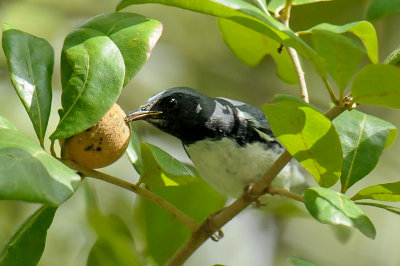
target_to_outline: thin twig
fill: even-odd
[[[187,241],[174,255],[167,264],[168,266],[182,265],[203,243],[222,227],[246,208],[253,202],[257,200],[260,196],[268,192],[270,188],[270,184],[284,167],[292,158],[288,151],[284,151],[266,172],[260,180],[259,180],[247,190],[237,199],[230,205],[220,211],[209,216],[192,235]],[[332,120],[347,108],[339,106],[334,106],[325,113],[325,115],[328,119]],[[280,195],[288,196],[297,200],[301,199],[300,198],[291,194],[290,195],[280,190],[279,191]],[[272,192],[277,192],[277,190],[272,189]]]
[[[335,105],[342,105],[343,107],[343,101],[339,101],[334,92],[332,87],[330,83],[327,79],[326,77],[324,78],[323,79],[324,83],[326,87],[328,90],[328,92],[332,101]],[[340,96],[341,98],[339,99],[343,99],[342,96]]]
[[[300,202],[303,202],[303,197],[300,195],[292,192],[288,190],[275,187],[271,186],[269,186],[268,191],[269,194],[273,195],[277,195],[293,199]]]
[[[296,73],[299,80],[300,88],[301,92],[301,96],[304,102],[309,103],[309,99],[307,85],[305,79],[305,75],[303,70],[296,50],[290,47],[287,47],[287,50],[293,64],[295,68]]]
[[[309,99],[307,85],[305,79],[305,74],[302,68],[299,57],[296,50],[290,47],[286,47],[287,50],[295,69],[299,82],[301,94],[302,99],[307,103],[309,103]],[[285,5],[282,16],[281,17],[281,22],[286,25],[285,26],[289,27],[290,14],[292,3],[293,5],[293,0],[288,0]]]
[[[175,218],[189,228],[193,233],[199,229],[199,224],[180,210],[170,203],[154,193],[146,189],[144,189],[131,183],[113,176],[94,170],[88,169],[80,166],[70,161],[62,160],[63,163],[83,174],[88,177],[90,177],[104,181],[126,189],[135,193],[143,197],[161,207],[165,210]]]
[[[289,27],[290,14],[292,5],[294,0],[287,0],[284,8],[283,9],[283,13],[281,17],[281,21],[288,27]]]

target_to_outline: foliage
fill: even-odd
[[[290,95],[279,95],[263,107],[274,134],[291,155],[314,177],[316,184],[298,195],[289,191],[277,193],[303,202],[310,215],[320,222],[354,228],[370,238],[375,238],[375,228],[369,218],[357,204],[381,208],[400,215],[400,209],[374,201],[400,202],[400,182],[386,183],[363,188],[350,198],[346,191],[373,171],[385,149],[393,143],[398,130],[389,122],[353,109],[359,104],[375,105],[383,107],[400,108],[400,70],[396,65],[400,57],[398,48],[380,65],[378,60],[379,49],[374,25],[367,21],[357,21],[342,25],[323,23],[306,30],[296,32],[287,26],[288,17],[285,13],[291,5],[313,4],[319,0],[269,1],[255,0],[253,4],[240,0],[210,0],[198,1],[176,0],[121,0],[117,10],[136,4],[154,3],[181,8],[217,17],[224,41],[238,59],[251,66],[257,66],[265,56],[271,56],[277,67],[277,76],[287,83],[301,83],[302,71],[296,63],[291,49],[309,61],[324,83],[333,103],[343,113],[333,120],[306,101]],[[187,228],[185,222],[196,226],[224,207],[225,199],[201,179],[193,168],[182,163],[154,145],[143,143],[133,129],[131,142],[126,153],[140,177],[138,184],[132,184],[114,177],[59,161],[55,154],[50,155],[44,149],[44,141],[51,108],[54,55],[53,49],[47,41],[6,25],[2,37],[3,49],[6,56],[12,83],[32,122],[39,144],[22,133],[6,118],[0,117],[0,198],[47,204],[30,217],[11,238],[1,251],[0,265],[36,265],[44,248],[47,229],[51,224],[56,208],[74,195],[81,178],[75,170],[118,185],[145,197],[137,200],[134,223],[144,229],[141,236],[145,251],[139,251],[128,227],[118,216],[101,214],[99,210],[89,210],[89,220],[97,236],[97,240],[88,256],[88,265],[108,265],[110,261],[137,266],[145,260],[164,265],[190,236],[195,237],[196,228]],[[59,112],[60,120],[56,129],[49,138],[53,141],[65,139],[85,130],[97,122],[115,102],[124,86],[131,80],[146,62],[162,31],[162,24],[156,20],[128,12],[111,12],[93,17],[66,36],[61,53],[62,108]],[[372,1],[367,14],[367,19],[377,19],[400,10],[393,1],[390,9],[380,1]],[[313,265],[294,256],[291,261],[296,265]],[[341,193],[330,188],[340,180]],[[331,77],[337,85],[337,93],[330,84]],[[359,202],[362,198],[373,202]]]
[[[45,245],[47,231],[51,224],[57,208],[46,206],[44,206],[39,209],[23,223],[17,232],[10,238],[9,242],[5,244],[0,252],[0,265],[13,265],[17,266],[30,265],[37,265],[38,262],[43,252]]]

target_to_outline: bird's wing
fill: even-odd
[[[260,137],[268,142],[278,142],[277,138],[273,134],[270,125],[264,113],[260,110],[246,103],[240,101],[234,100],[227,98],[219,97],[217,98],[228,102],[238,109],[238,117],[244,119],[248,121],[252,127],[260,136]]]

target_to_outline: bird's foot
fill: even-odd
[[[256,195],[252,192],[252,188],[253,184],[248,184],[250,185],[245,186],[244,190],[244,194],[247,200],[251,201],[253,206],[254,207],[259,208],[267,205],[267,203],[262,203],[258,195]]]
[[[207,217],[207,218],[202,227],[202,229],[207,233],[205,234],[210,235],[210,237],[212,240],[217,242],[218,241],[224,237],[224,234],[221,228],[217,228],[214,223],[214,219],[213,218],[221,211],[217,211],[219,212],[214,213]]]

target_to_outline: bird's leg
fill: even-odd
[[[262,203],[258,196],[257,196],[252,192],[252,188],[254,184],[251,183],[251,184],[246,185],[244,188],[244,194],[247,200],[251,202],[253,202],[253,206],[257,208],[259,208],[267,205],[266,203]]]
[[[223,210],[220,210],[208,216],[204,223],[202,225],[200,229],[201,230],[202,230],[208,235],[209,235],[212,240],[217,242],[218,241],[224,237],[224,234],[221,228],[217,228],[214,223],[214,217],[222,211]]]

